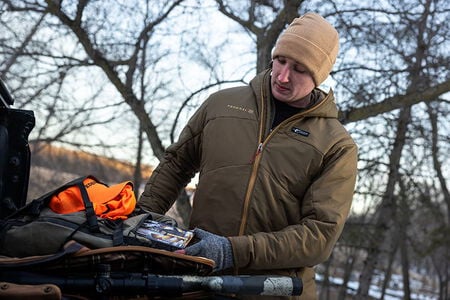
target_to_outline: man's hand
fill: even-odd
[[[177,251],[176,252],[194,256],[200,256],[212,259],[215,263],[214,271],[218,271],[230,268],[234,266],[233,259],[233,255],[231,243],[226,237],[220,236],[198,228],[195,228],[194,231],[195,237],[201,240],[191,246],[188,246],[186,249]]]

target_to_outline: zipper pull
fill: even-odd
[[[256,151],[250,162],[250,163],[254,163],[255,160],[258,155],[262,152],[263,144],[264,143],[260,143],[258,146]]]
[[[264,143],[260,143],[258,146],[256,154],[257,155],[262,152],[263,144]]]

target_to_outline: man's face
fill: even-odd
[[[273,61],[271,82],[272,94],[278,100],[294,107],[302,108],[309,104],[309,97],[304,98],[309,95],[314,88],[315,84],[312,77],[303,65],[299,64],[295,60],[282,56],[278,56]]]

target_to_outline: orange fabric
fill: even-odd
[[[126,181],[112,186],[108,186],[96,181],[91,178],[86,178],[83,182],[94,208],[96,215],[102,218],[117,219],[126,219],[129,214],[135,209],[136,203],[136,199],[133,190],[132,182]],[[71,213],[85,210],[80,190],[77,186],[73,186],[56,195],[50,200],[49,207],[55,212],[63,214]]]

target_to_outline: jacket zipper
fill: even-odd
[[[266,111],[265,100],[266,96],[264,92],[265,82],[261,86],[261,97],[262,101],[261,108],[262,115],[259,130],[258,145],[254,155],[251,161],[253,165],[244,201],[243,208],[239,230],[238,235],[243,235],[247,224],[248,214],[250,203],[251,194],[253,193],[254,186],[256,181],[257,173],[259,165],[261,158],[261,154],[264,147],[280,126],[293,120],[297,119],[311,111],[316,109],[324,103],[326,99],[322,99],[318,104],[308,109],[285,120],[270,132],[268,136],[264,140],[264,127],[266,119]]]
[[[240,225],[238,235],[242,235],[244,234],[248,216],[248,211],[250,202],[250,198],[253,191],[254,186],[261,155],[260,155],[263,149],[264,139],[264,128],[266,116],[266,104],[265,106],[266,97],[264,87],[265,89],[265,80],[263,80],[260,90],[261,94],[261,120],[259,126],[258,145],[255,153],[252,159],[251,163],[253,163],[252,171],[250,177],[244,201]]]

